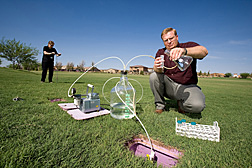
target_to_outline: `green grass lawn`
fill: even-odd
[[[92,119],[79,121],[75,120],[58,106],[59,101],[51,103],[49,99],[60,98],[65,99],[70,103],[73,99],[67,97],[67,92],[70,86],[81,74],[76,72],[58,72],[58,83],[56,83],[56,72],[54,75],[54,83],[40,83],[41,72],[31,72],[0,68],[0,167],[121,167],[156,167],[156,165],[141,158],[134,156],[124,145],[126,141],[131,139],[134,135],[145,134],[139,122],[134,119],[126,120],[117,120],[108,115],[97,117]],[[173,146],[180,150],[184,151],[184,155],[179,162],[176,167],[252,167],[252,81],[241,79],[211,79],[205,78],[199,79],[199,85],[206,97],[206,107],[202,114],[201,118],[196,118],[177,113],[175,101],[168,101],[167,110],[160,115],[154,113],[154,99],[149,86],[149,76],[130,75],[127,77],[136,79],[144,86],[144,94],[143,98],[137,106],[137,114],[145,126],[151,138],[159,141],[167,145]],[[206,125],[212,125],[214,121],[218,121],[221,131],[220,138],[220,142],[215,142],[178,136],[175,133],[175,118],[181,119],[184,118],[189,122],[195,122]],[[109,78],[118,75],[95,73],[87,73],[73,86],[77,89],[77,93],[85,93],[88,82],[95,86],[94,92],[99,93],[101,101],[102,107],[109,109],[109,105],[102,95],[102,86]],[[109,100],[109,92],[118,80],[113,80],[108,82],[105,88],[105,96]],[[132,82],[137,90],[138,98],[140,97],[141,90],[137,83]],[[24,99],[16,102],[11,99],[18,96]]]

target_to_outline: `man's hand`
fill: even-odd
[[[162,68],[163,67],[159,67],[163,64],[161,63],[165,61],[161,59],[163,58],[159,57],[157,57],[154,62],[154,67],[158,68]]]
[[[208,50],[203,46],[194,46],[196,47],[185,48],[187,49],[183,48],[174,48],[170,50],[170,60],[176,60],[180,58],[181,56],[186,54],[187,55],[192,57],[196,59],[203,59],[207,54],[208,56]]]
[[[176,60],[180,58],[181,56],[185,54],[186,50],[183,48],[174,48],[170,50],[170,55],[169,59],[172,60]]]
[[[159,66],[163,65],[162,64],[162,62],[164,62],[164,59],[163,61],[161,57],[157,57],[154,62],[154,67],[153,67],[155,72],[162,73],[163,72],[163,68]]]
[[[55,56],[61,56],[61,53],[59,53]]]

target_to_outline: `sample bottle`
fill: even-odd
[[[131,112],[133,111],[134,113],[135,105],[135,100],[134,95],[135,97],[135,91],[132,87],[128,82],[127,73],[128,72],[124,71],[121,73],[121,77],[119,82],[111,91],[110,110],[110,114],[113,118],[120,119],[130,119],[134,117],[134,114]],[[122,101],[123,99],[124,103]]]
[[[160,66],[160,68],[163,68],[164,66],[164,61],[163,63],[164,59],[164,55],[160,55],[162,63]]]
[[[181,71],[185,71],[190,65],[192,63],[193,59],[191,56],[182,55],[179,59],[173,61],[175,62],[175,63]],[[170,57],[170,51],[166,49],[164,53]]]

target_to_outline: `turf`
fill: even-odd
[[[40,83],[41,72],[33,72],[21,71],[4,68],[0,68],[0,118],[1,122],[0,127],[0,167],[156,167],[156,165],[141,158],[134,156],[125,146],[125,142],[129,140],[135,135],[145,133],[140,124],[134,118],[129,120],[117,120],[108,115],[97,117],[92,119],[79,121],[75,120],[63,110],[58,107],[58,102],[50,102],[49,99],[61,98],[67,100],[67,102],[73,102],[72,98],[67,98],[67,92],[70,85],[82,74],[75,72],[58,72],[58,81],[56,84],[56,72],[54,76],[54,83]],[[252,136],[252,80],[217,78],[199,78],[199,85],[206,97],[206,107],[200,116],[187,115],[179,114],[176,109],[177,107],[176,102],[167,100],[167,110],[160,115],[154,114],[154,98],[149,87],[148,76],[136,75],[128,75],[129,78],[137,79],[142,85],[144,89],[144,94],[142,99],[137,105],[137,114],[145,126],[151,138],[159,141],[167,145],[173,146],[184,152],[184,156],[181,158],[177,167],[252,167],[252,144],[251,140]],[[189,122],[193,121],[201,124],[212,125],[214,121],[218,121],[221,131],[220,142],[215,142],[178,136],[175,133],[175,116],[179,119],[185,118]],[[119,76],[114,74],[91,73],[87,73],[73,86],[77,89],[77,93],[85,93],[88,82],[95,86],[94,92],[99,93],[101,101],[101,106],[109,109],[109,104],[102,94],[102,89],[103,85],[110,77]],[[104,90],[105,96],[109,101],[109,92],[118,80],[109,81]],[[132,81],[137,91],[139,100],[141,93],[141,88],[136,82]],[[19,101],[11,100],[17,96],[23,99]]]

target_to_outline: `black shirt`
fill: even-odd
[[[59,54],[58,53],[55,48],[51,48],[51,50],[48,46],[44,46],[43,51],[43,57],[42,61],[45,62],[54,62],[54,54],[46,55],[45,56],[44,51],[49,52],[47,53],[55,52],[55,54]]]

